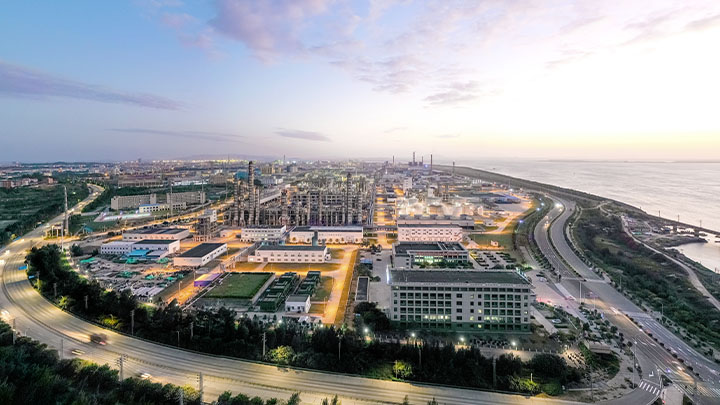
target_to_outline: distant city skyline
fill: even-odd
[[[501,1],[465,2],[300,0],[183,2],[179,0],[140,0],[129,2],[13,2],[0,5],[0,102],[0,162],[107,161],[237,155],[318,158],[391,158],[407,162],[414,150],[428,158],[432,152],[439,161],[505,158],[658,160],[715,160],[720,146],[720,119],[716,102],[720,89],[720,56],[714,49],[720,41],[720,3],[710,0],[509,2]]]

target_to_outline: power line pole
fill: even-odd
[[[134,309],[130,311],[131,319],[131,335],[134,336],[134,317],[135,311]]]
[[[84,297],[85,305],[85,309],[87,312],[88,308],[88,295],[85,295]]]
[[[190,324],[190,339],[192,340],[194,336],[194,322],[191,321]]]
[[[493,354],[492,360],[493,372],[493,388],[496,388],[497,384],[496,371],[496,358]]]
[[[199,371],[198,376],[199,398],[201,404],[202,403],[203,403],[204,382],[203,377],[203,373]]]
[[[263,346],[262,351],[263,358],[265,357],[266,353],[266,332],[263,332],[262,338],[262,342]]]

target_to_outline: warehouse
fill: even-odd
[[[176,228],[149,228],[147,229],[138,229],[125,231],[122,236],[124,241],[155,240],[181,240],[190,236],[190,233],[188,229]]]
[[[331,259],[327,247],[323,246],[305,245],[264,245],[256,249],[257,250],[247,258],[249,262],[262,262],[285,263],[323,263]]]
[[[167,254],[173,254],[180,251],[180,240],[141,240],[133,244],[133,250],[138,249],[145,249],[153,251],[160,251],[167,252]]]
[[[107,255],[122,255],[130,253],[135,242],[133,241],[110,241],[112,242],[105,243],[100,246],[100,254]]]
[[[534,298],[530,283],[522,274],[511,271],[416,270],[390,270],[389,283],[392,291],[391,320],[401,327],[413,327],[435,329],[457,329],[493,332],[520,331],[525,332],[529,331],[530,319],[529,311]]]
[[[203,243],[181,254],[173,259],[174,266],[179,267],[201,267],[218,257],[227,252],[227,244],[223,243]]]
[[[294,243],[311,243],[314,236],[317,232],[317,241],[320,243],[325,243],[346,244],[344,243],[357,244],[362,243],[363,237],[363,226],[297,226],[290,231],[289,236],[289,242]]]

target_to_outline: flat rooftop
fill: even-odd
[[[277,229],[281,229],[286,226],[284,225],[264,225],[260,226],[251,226],[240,228],[244,231],[247,230],[260,230]]]
[[[441,224],[437,223],[400,223],[396,225],[399,228],[446,228],[450,227],[455,228],[459,228],[461,227],[455,224],[445,223]]]
[[[396,254],[402,255],[406,255],[412,252],[420,251],[425,252],[431,251],[434,252],[447,252],[451,251],[460,252],[467,252],[467,250],[459,243],[440,242],[428,243],[423,243],[401,242],[394,245],[393,249]]]
[[[363,232],[363,226],[297,226],[290,231],[301,232],[309,232],[313,231],[324,232]]]
[[[287,302],[300,303],[305,303],[310,296],[309,294],[292,294],[294,295],[289,295],[286,300],[286,304]]]
[[[530,284],[529,282],[514,271],[480,271],[466,270],[462,271],[454,270],[391,270],[390,275],[391,283],[422,283],[445,284],[471,283],[474,284]]]
[[[203,257],[216,250],[227,245],[223,243],[203,243],[181,254],[179,257],[190,257],[194,258]]]
[[[177,240],[169,240],[165,239],[157,240],[149,240],[146,239],[135,242],[135,245],[160,245],[162,244],[167,245],[178,242],[179,243]]]
[[[149,229],[142,229],[126,231],[125,233],[140,234],[162,234],[171,235],[180,233],[186,231],[186,229],[178,228],[151,228]]]
[[[272,251],[270,250],[277,251],[323,251],[327,248],[325,246],[303,245],[264,245],[257,248],[257,250],[268,251]]]

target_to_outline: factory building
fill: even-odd
[[[257,248],[254,253],[247,258],[249,262],[291,263],[323,263],[331,259],[327,247],[323,246],[303,245],[264,245]]]
[[[166,194],[166,201],[168,204],[172,202],[177,203],[184,203],[188,205],[204,204],[207,200],[205,192],[201,191],[187,191],[189,192],[169,193]]]
[[[505,271],[419,270],[391,270],[389,283],[392,290],[390,320],[403,328],[414,328],[456,330],[467,330],[493,332],[530,332],[530,310],[534,297],[530,284],[525,277],[515,272]]]
[[[211,209],[206,209],[203,213],[197,217],[194,227],[194,239],[198,241],[207,241],[218,235],[219,229],[217,210]]]
[[[398,234],[398,241],[401,242],[458,242],[462,241],[463,235],[462,229],[456,225],[434,224],[397,224]]]
[[[363,242],[363,226],[357,226],[338,227],[324,226],[297,226],[290,231],[288,241],[292,243],[311,243],[317,233],[317,242],[327,244],[358,244]]]
[[[408,269],[422,266],[447,265],[451,263],[461,267],[465,267],[470,265],[469,253],[461,244],[453,242],[434,242],[424,243],[400,242],[393,245],[392,250],[392,259],[394,267]]]
[[[162,203],[155,204],[143,204],[138,207],[138,213],[149,213],[163,211],[167,211],[171,209],[170,204]],[[187,208],[187,204],[184,202],[177,202],[172,204],[173,206],[173,210],[182,210]]]
[[[227,244],[223,243],[203,243],[177,256],[173,260],[173,265],[177,267],[200,267],[205,265],[216,258],[227,252]]]
[[[157,194],[145,194],[143,195],[115,196],[111,198],[111,202],[110,206],[112,210],[133,209],[137,208],[142,205],[149,204],[157,204]]]
[[[262,189],[256,182],[254,162],[249,162],[246,176],[235,176],[235,200],[225,217],[227,225],[238,227],[262,225],[273,225],[302,226],[319,225],[330,226],[363,225],[370,222],[369,214],[373,203],[372,194],[366,177],[362,176],[353,177],[350,173],[343,175],[336,173],[326,174],[284,189]],[[246,180],[238,177],[247,177]]]
[[[125,240],[121,241],[113,241],[100,245],[100,253],[107,255],[125,255],[130,254],[134,251],[143,250],[160,254],[172,254],[178,252],[180,249],[180,244],[179,240],[139,240],[141,241],[130,240],[132,241]]]
[[[241,233],[240,240],[246,242],[275,241],[282,239],[286,231],[286,225],[279,225],[273,226],[267,225],[269,226],[263,226],[245,227],[241,229]]]
[[[122,236],[123,240],[128,241],[151,240],[181,240],[190,236],[189,230],[180,228],[150,228],[148,229],[140,229],[125,231]]]
[[[464,229],[474,229],[475,222],[472,216],[466,215],[453,216],[447,215],[399,215],[397,219],[397,224],[410,225],[456,225]]]

